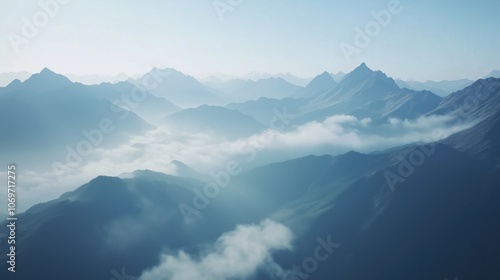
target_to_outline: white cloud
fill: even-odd
[[[199,256],[191,256],[181,250],[175,255],[163,255],[159,265],[143,273],[139,280],[159,280],[163,279],[176,280],[197,280],[201,279],[208,280],[244,279],[253,275],[260,268],[268,268],[271,270],[281,272],[280,268],[272,259],[272,252],[291,248],[292,233],[288,228],[281,224],[269,220],[265,220],[258,225],[238,225],[235,230],[223,234],[211,247]]]
[[[312,148],[323,145],[350,150],[352,149],[366,152],[383,149],[415,142],[428,142],[437,141],[471,126],[470,124],[466,124],[453,126],[449,125],[451,118],[447,116],[435,116],[421,117],[415,120],[403,120],[392,118],[385,124],[380,126],[370,126],[371,122],[370,118],[358,119],[354,116],[340,115],[328,117],[324,122],[311,122],[297,127],[294,131],[281,133],[276,132],[274,136],[274,140],[269,146],[276,149],[304,148]],[[328,153],[327,149],[324,153]]]
[[[22,212],[35,203],[54,199],[66,191],[70,191],[99,175],[117,176],[140,169],[146,169],[176,175],[176,171],[168,164],[173,160],[178,160],[207,175],[209,171],[223,170],[230,159],[237,159],[245,168],[303,156],[310,154],[336,154],[354,150],[361,152],[369,152],[420,141],[425,142],[437,141],[472,125],[469,124],[451,126],[449,116],[429,116],[411,120],[390,119],[386,124],[374,125],[369,118],[361,119],[348,115],[334,115],[321,122],[314,121],[297,127],[290,131],[278,131],[269,129],[244,139],[233,141],[222,141],[203,134],[188,135],[184,134],[174,134],[166,128],[158,128],[140,136],[133,137],[128,143],[112,148],[96,147],[90,155],[85,155],[83,163],[69,173],[64,174],[62,183],[58,181],[53,169],[49,166],[46,170],[20,170],[20,176],[23,180],[19,190],[22,197],[19,207]],[[1,199],[5,194],[0,194]]]

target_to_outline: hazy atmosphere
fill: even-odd
[[[370,43],[361,44],[360,52],[346,58],[340,46],[342,41],[355,47],[356,28],[363,30],[374,19],[372,13],[387,9],[389,1],[262,1],[189,0],[183,1],[149,1],[139,4],[135,1],[80,1],[60,1],[60,8],[47,20],[36,16],[41,9],[39,1],[8,1],[0,4],[1,28],[5,33],[0,42],[2,50],[0,72],[37,72],[46,67],[63,74],[90,75],[116,75],[123,72],[129,75],[141,74],[153,67],[171,67],[196,77],[202,77],[217,73],[240,76],[252,71],[267,73],[289,72],[302,77],[312,77],[324,71],[335,72],[348,72],[363,61],[375,69],[383,69],[390,77],[422,81],[430,80],[477,79],[498,68],[500,57],[496,55],[500,39],[496,35],[500,20],[496,13],[500,8],[499,1],[484,1],[480,3],[448,1],[398,1],[396,12],[380,30],[373,28],[374,37],[369,37]],[[25,16],[34,26],[33,30],[26,27]],[[22,40],[24,27],[28,38]]]
[[[120,1],[32,0],[0,3],[0,167],[0,180],[4,182],[0,197],[0,279],[222,280],[335,279],[343,280],[500,279],[500,184],[500,45],[499,1],[474,2],[390,0],[372,1],[222,0]]]

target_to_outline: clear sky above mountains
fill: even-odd
[[[457,79],[462,78],[477,79],[500,67],[500,39],[498,32],[500,25],[500,1],[400,1],[398,13],[392,14],[389,22],[375,29],[367,44],[360,47],[355,45],[356,28],[363,30],[375,20],[372,12],[388,10],[389,0],[366,1],[230,0],[134,1],[130,0],[90,1],[60,0],[51,14],[43,10],[38,1],[3,1],[0,5],[0,29],[3,34],[0,38],[0,72],[15,72],[19,71],[38,72],[45,66],[60,73],[112,75],[122,72],[129,74],[143,73],[154,66],[171,67],[195,76],[204,76],[217,72],[239,75],[252,71],[276,73],[290,72],[300,76],[312,77],[324,71],[336,72],[341,71],[348,72],[364,61],[375,69],[382,69],[390,76],[404,79],[427,80]],[[359,52],[352,54],[348,60],[340,48],[342,42],[358,48]],[[36,31],[23,34],[23,28],[31,23]],[[217,12],[216,6],[223,10],[233,3],[229,10]],[[48,14],[46,23],[41,13]],[[51,0],[40,0],[45,4]]]

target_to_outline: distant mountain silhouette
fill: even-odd
[[[337,72],[339,73],[334,74],[336,73],[330,73],[330,74],[335,81],[335,82],[339,83],[346,75],[346,73],[342,72]]]
[[[73,83],[66,77],[62,75],[54,73],[54,72],[47,68],[45,68],[39,73],[33,74],[30,78],[24,81],[21,86],[18,90],[29,90],[35,92],[43,92],[56,90],[64,88],[72,85]]]
[[[131,82],[132,83],[145,86],[148,91],[157,96],[162,97],[171,102],[182,107],[195,107],[204,104],[215,105],[222,104],[224,101],[217,91],[198,82],[194,77],[184,74],[174,69],[170,68],[162,69],[154,68],[142,77]]]
[[[165,168],[167,170],[163,173],[173,176],[183,177],[195,179],[201,181],[206,181],[210,180],[209,176],[205,174],[200,173],[190,167],[184,163],[176,160],[172,160]],[[130,173],[124,173],[118,177],[125,179],[130,178],[139,178],[146,177],[152,179],[150,175],[154,174],[161,178],[167,178],[161,173],[152,172],[148,170],[140,170]]]
[[[78,142],[89,139],[81,132],[85,129],[88,133],[101,129],[102,121],[107,132],[112,128],[112,133],[101,132],[103,137],[94,136],[99,145],[103,147],[122,142],[132,135],[141,133],[153,127],[135,114],[126,110],[114,111],[112,103],[108,100],[95,98],[88,87],[73,83],[68,79],[45,68],[42,72],[34,75],[24,82],[14,82],[0,91],[0,129],[10,132],[1,135],[0,140],[1,154],[8,158],[15,159],[26,166],[40,166],[40,161],[49,163],[55,159],[63,159],[67,152],[65,146],[76,146]],[[122,119],[123,113],[127,113],[127,117]]]
[[[251,116],[263,124],[267,127],[271,127],[271,122],[280,114],[286,113],[293,115],[297,115],[298,109],[300,107],[307,103],[306,99],[287,98],[279,99],[274,99],[266,98],[262,97],[257,100],[248,101],[241,103],[233,103],[226,105],[226,108],[233,109],[237,110],[243,113]]]
[[[256,100],[263,97],[281,99],[281,98],[294,97],[294,95],[302,89],[302,87],[292,84],[281,78],[268,78],[254,81],[252,80],[243,80],[239,79],[217,84],[210,85],[223,93],[227,100],[230,100],[236,102],[242,102],[250,100]]]
[[[32,74],[28,72],[24,71],[20,72],[18,72],[12,73],[14,72],[6,73],[1,73],[0,76],[0,87],[4,87],[8,85],[13,81],[16,80],[23,81],[29,78]]]
[[[296,97],[311,98],[315,97],[320,94],[333,89],[338,83],[334,81],[331,75],[327,72],[323,72],[323,73],[317,76],[309,83],[307,85],[304,89],[296,94]]]
[[[500,78],[500,70],[494,70],[490,72],[485,78],[489,78],[491,77],[496,78]]]
[[[203,105],[199,107],[186,109],[168,116],[163,119],[163,123],[177,132],[202,133],[206,133],[218,138],[236,139],[249,136],[259,132],[266,127],[253,118],[238,111],[228,109],[223,107]]]
[[[244,75],[239,78],[242,79],[249,79],[253,81],[263,80],[271,78],[279,78],[283,79],[289,83],[302,87],[307,85],[311,80],[311,78],[309,78],[299,77],[291,73],[276,73],[278,74],[265,73],[251,72]]]
[[[106,99],[126,109],[135,113],[145,120],[152,124],[158,124],[159,120],[168,115],[181,110],[181,108],[161,97],[156,96],[146,91],[140,91],[138,87],[128,82],[121,82],[114,84],[108,83],[104,83],[97,85],[88,86],[89,94],[97,98]]]
[[[103,83],[116,83],[120,82],[127,81],[130,79],[136,79],[140,77],[136,75],[130,76],[124,73],[120,73],[116,75],[83,75],[69,74],[65,74],[65,76],[69,78],[71,81],[81,83],[87,85],[97,85]]]
[[[446,81],[448,80],[442,81],[428,81],[424,82],[410,81],[405,81],[398,79],[394,80],[398,86],[402,88],[406,88],[419,91],[430,91],[442,97],[444,97],[454,92],[462,89],[467,86],[471,85],[474,81],[467,79],[454,80]]]

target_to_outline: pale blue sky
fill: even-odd
[[[216,72],[239,75],[252,71],[276,73],[290,72],[300,76],[314,76],[326,70],[332,72],[349,71],[364,61],[373,69],[379,69],[391,76],[405,79],[432,80],[467,78],[474,79],[484,76],[494,69],[500,69],[500,16],[500,1],[417,1],[401,0],[402,12],[393,16],[390,23],[348,62],[339,47],[341,42],[353,44],[356,27],[364,28],[372,19],[371,11],[386,10],[389,0],[320,1],[286,0],[243,0],[221,20],[214,8],[212,0],[153,0],[143,1],[121,0],[71,0],[60,7],[60,11],[31,39],[19,45],[19,52],[15,52],[9,39],[15,33],[22,37],[23,17],[32,18],[34,14],[42,10],[37,1],[1,1],[0,6],[0,72],[39,71],[46,66],[60,73],[113,75],[122,72],[129,74],[143,73],[152,67],[172,67],[191,75],[202,76]]]

